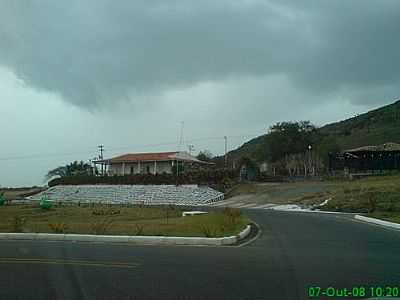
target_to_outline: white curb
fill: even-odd
[[[398,229],[400,230],[400,224],[382,220],[374,218],[367,217],[359,215],[355,215],[355,217],[354,218],[358,220],[383,226]]]
[[[248,236],[250,234],[251,228],[248,224],[245,229],[241,232],[238,235],[238,240],[241,240]]]
[[[235,236],[217,238],[195,237],[175,237],[153,236],[122,236],[100,235],[74,234],[57,234],[35,233],[0,233],[0,240],[33,240],[56,241],[94,242],[121,243],[127,243],[151,245],[188,245],[215,246],[236,244],[240,240],[246,237],[250,232],[251,227],[248,224],[245,229]]]

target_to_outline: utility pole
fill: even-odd
[[[103,159],[104,145],[100,145],[98,146],[100,153],[99,158],[102,160]]]
[[[100,145],[98,146],[100,153],[99,158],[100,160],[103,160],[104,145]],[[104,175],[104,162],[102,161],[101,164],[101,174]]]
[[[225,160],[225,169],[227,169],[228,158],[227,155],[227,136],[224,136],[225,146],[225,158],[224,156]]]
[[[184,139],[184,135],[183,137],[184,133],[183,134],[184,130],[184,121],[182,121],[181,124],[180,132],[179,145],[178,149],[179,153],[181,151],[181,147],[183,143]]]
[[[184,121],[181,122],[180,135],[179,140],[178,153],[179,151],[178,156],[181,151],[181,145],[182,147],[184,136],[183,138],[184,126]],[[177,186],[178,184],[179,168],[179,161],[177,158],[176,163],[176,174]],[[183,166],[183,161],[182,164]]]

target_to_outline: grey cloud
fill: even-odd
[[[350,90],[353,95],[367,87],[378,91],[389,85],[392,89],[389,94],[396,94],[400,82],[399,61],[400,42],[397,36],[400,25],[400,1],[231,1],[167,1],[108,1],[9,1],[0,2],[0,64],[12,69],[26,84],[41,90],[51,91],[60,94],[64,100],[79,106],[91,109],[118,101],[131,101],[133,95],[140,95],[191,86],[199,82],[223,80],[229,78],[252,77],[284,74],[295,87],[303,89],[311,94],[318,93],[331,93],[344,88]],[[355,96],[355,102],[363,100]]]

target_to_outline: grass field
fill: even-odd
[[[226,196],[228,198],[246,195],[252,195],[261,203],[288,204],[296,204],[308,206],[321,203],[322,202],[331,196],[331,192],[337,188],[337,183],[332,182],[312,181],[307,181],[303,182],[268,183],[244,183],[237,186]]]
[[[58,233],[99,234],[122,235],[141,235],[215,237],[234,235],[238,233],[248,224],[249,220],[241,214],[239,210],[230,209],[222,211],[214,211],[203,215],[183,217],[180,209],[173,207],[108,207],[104,206],[88,207],[71,206],[67,207],[56,207],[49,210],[44,210],[35,205],[8,205],[0,207],[0,232],[25,232]]]
[[[288,182],[284,183],[248,183],[240,184],[231,191],[228,196],[233,197],[251,195],[253,200],[259,201],[263,203],[286,204],[296,204],[306,207],[310,207],[320,204],[325,200],[330,199],[327,205],[321,207],[322,210],[358,213],[373,217],[400,223],[400,175],[388,175],[384,176],[370,177],[351,181],[342,179],[318,181]]]
[[[380,177],[371,177],[358,180],[341,182],[332,193],[332,200],[323,208],[343,211],[347,211],[369,213],[381,211],[384,212],[400,212],[400,176],[384,176]]]

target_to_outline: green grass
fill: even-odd
[[[148,235],[171,236],[200,236],[216,237],[234,235],[238,233],[249,223],[248,219],[237,210],[213,211],[207,214],[195,216],[182,217],[182,210],[174,207],[108,207],[104,206],[88,207],[73,206],[69,207],[55,207],[49,210],[43,210],[37,206],[27,205],[11,205],[0,207],[0,232],[26,232],[59,233],[98,234],[123,235]]]
[[[378,215],[381,214],[391,215],[395,216],[400,213],[400,176],[381,176],[377,177],[370,177],[354,181],[342,182],[332,193],[332,200],[322,209],[327,210],[349,212],[353,212]]]

